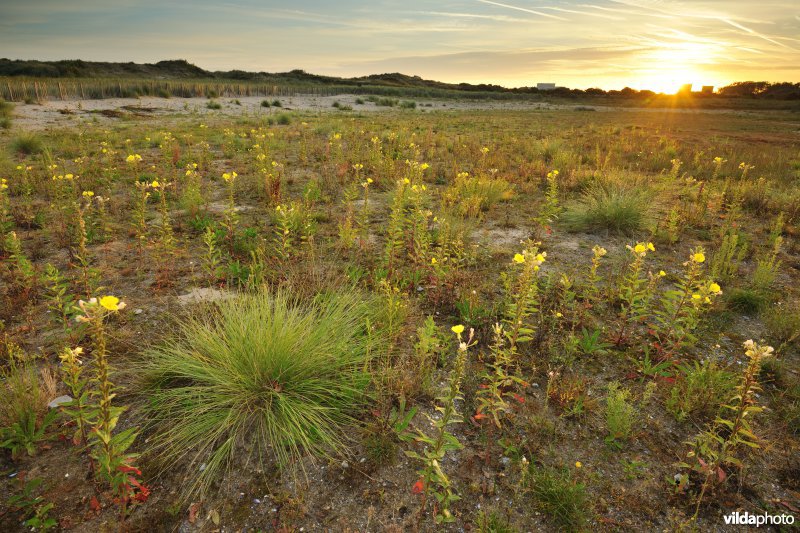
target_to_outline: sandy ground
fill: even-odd
[[[15,104],[15,124],[26,130],[45,129],[79,123],[84,120],[103,122],[127,116],[153,116],[177,114],[196,114],[200,116],[269,116],[288,111],[321,112],[340,112],[332,106],[335,102],[352,107],[355,112],[383,112],[400,109],[398,107],[378,106],[370,102],[359,104],[355,101],[361,97],[353,95],[323,96],[308,96],[280,97],[282,107],[261,107],[264,97],[217,98],[217,102],[223,107],[218,110],[208,109],[208,98],[163,98],[153,97],[131,98],[117,98],[97,100],[80,100],[50,101],[39,104]],[[459,100],[414,99],[417,105],[417,111],[478,110],[504,109],[508,110],[569,109],[575,107],[528,101],[481,101]]]
[[[101,123],[123,118],[194,114],[198,116],[248,117],[277,115],[285,111],[322,112],[341,112],[332,105],[336,102],[352,108],[354,112],[373,112],[404,111],[398,107],[379,106],[365,100],[363,96],[349,95],[325,96],[302,96],[280,97],[282,107],[261,107],[264,97],[242,97],[235,99],[224,97],[215,100],[223,107],[218,110],[207,108],[208,98],[166,98],[152,97],[130,98],[115,98],[96,100],[79,100],[49,101],[38,104],[15,104],[15,124],[24,130],[37,130],[61,127],[78,126],[83,120]],[[613,106],[586,105],[579,102],[572,104],[557,104],[520,100],[493,100],[419,99],[415,98],[416,112],[482,110],[514,110],[615,111],[639,111],[693,113],[744,113],[740,110],[618,107]],[[361,105],[355,102],[360,98],[366,102]]]

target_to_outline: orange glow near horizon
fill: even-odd
[[[678,43],[660,43],[658,48],[646,54],[642,59],[646,66],[639,70],[640,76],[637,89],[647,89],[668,94],[675,94],[684,84],[693,83],[693,90],[699,90],[701,85],[714,85],[705,79],[704,66],[713,66],[717,58],[718,51],[716,46],[712,44],[692,42],[680,42]]]

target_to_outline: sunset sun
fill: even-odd
[[[717,47],[703,43],[683,42],[677,43],[661,44],[644,54],[642,58],[642,66],[638,69],[639,81],[637,87],[667,94],[674,94],[685,84],[692,84],[697,91],[701,85],[712,84],[708,82],[709,75],[704,69],[714,64]]]

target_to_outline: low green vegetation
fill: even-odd
[[[217,308],[181,324],[178,333],[162,345],[148,350],[136,374],[141,374],[146,413],[155,433],[154,453],[167,464],[185,463],[190,470],[206,465],[192,480],[189,494],[204,492],[238,461],[273,461],[285,468],[308,452],[318,455],[345,455],[349,426],[354,423],[357,407],[365,401],[365,390],[369,382],[369,357],[377,355],[383,347],[376,343],[376,333],[366,330],[375,319],[370,300],[357,293],[321,295],[314,301],[302,303],[283,293],[235,297],[218,302]]]
[[[200,105],[74,122],[81,115],[57,115],[66,126],[27,130],[23,119],[0,135],[0,458],[0,490],[11,504],[0,513],[0,531],[33,528],[158,530],[207,529],[478,531],[709,530],[721,528],[719,516],[739,509],[771,513],[792,494],[795,469],[786,459],[800,437],[798,222],[800,218],[800,166],[792,113],[722,113],[624,110],[589,113],[571,108],[460,109],[470,104],[399,92],[365,95],[352,112],[350,95],[311,109],[280,87],[248,95],[244,82],[234,90],[218,80],[195,88]],[[188,88],[176,83],[160,86],[180,98]]]

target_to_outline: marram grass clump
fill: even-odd
[[[596,181],[588,186],[577,201],[572,204],[562,216],[563,221],[568,229],[579,231],[602,231],[623,234],[630,234],[643,229],[648,221],[651,198],[650,190],[635,182],[625,182],[625,175]]]
[[[271,466],[285,467],[305,454],[332,456],[344,451],[348,430],[355,422],[353,416],[363,400],[369,379],[367,361],[376,337],[367,328],[375,322],[370,310],[377,308],[363,295],[351,291],[317,297],[312,303],[301,303],[284,293],[237,296],[221,301],[215,309],[183,321],[175,338],[145,352],[139,373],[154,445],[153,454],[166,465],[182,464],[193,472],[189,486],[185,487],[184,497],[204,493],[234,465],[256,464],[253,470],[269,471]]]

